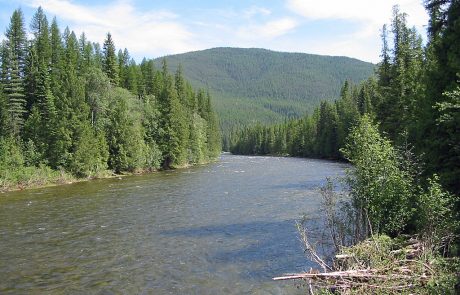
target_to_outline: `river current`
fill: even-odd
[[[313,217],[319,214],[320,196],[318,190],[328,177],[342,176],[347,165],[335,162],[308,159],[222,155],[218,162],[191,168],[113,179],[97,180],[53,187],[0,194],[0,294],[302,294],[294,282],[274,282],[270,278],[287,273],[304,271],[314,266],[305,258],[294,223],[305,214]]]

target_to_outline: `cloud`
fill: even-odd
[[[240,27],[237,33],[237,37],[244,39],[272,39],[286,34],[293,30],[298,25],[296,21],[291,18],[288,17],[270,21],[260,25],[252,25]]]
[[[243,15],[247,18],[252,18],[257,15],[267,16],[271,14],[272,13],[271,10],[267,9],[267,8],[255,6],[252,6],[243,11]]]
[[[402,11],[409,15],[408,21],[414,25],[419,26],[427,23],[427,15],[419,0],[396,0],[392,1],[384,0],[353,0],[343,1],[325,0],[321,1],[311,0],[287,0],[288,9],[311,20],[326,19],[338,19],[360,21],[382,25],[390,20],[393,5],[399,5]]]
[[[394,5],[399,5],[401,12],[407,13],[408,17],[407,20],[409,26],[415,26],[420,33],[424,34],[425,30],[424,26],[428,21],[428,16],[420,0],[396,0],[392,1],[382,0],[358,0],[338,1],[326,0],[322,1],[302,0],[287,0],[287,7],[293,12],[303,17],[306,22],[322,20],[331,21],[338,24],[353,24],[353,31],[330,38],[321,44],[310,44],[309,48],[314,52],[324,52],[324,54],[343,55],[374,62],[379,62],[380,46],[380,31],[383,25],[390,23],[392,15],[392,9]]]
[[[58,16],[60,20],[65,20],[69,27],[77,33],[84,32],[91,41],[103,42],[107,32],[111,32],[117,48],[128,48],[131,54],[139,58],[143,56],[152,57],[175,53],[185,52],[197,49],[198,45],[193,40],[195,35],[187,30],[178,20],[178,15],[167,10],[149,11],[139,11],[128,1],[120,1],[104,6],[88,6],[78,5],[69,0],[32,0],[29,4],[33,7],[41,6],[48,13],[53,14]]]

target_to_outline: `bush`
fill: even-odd
[[[381,136],[378,131],[378,127],[370,118],[365,115],[360,120],[357,126],[351,129],[345,146],[341,151],[345,157],[353,164],[354,168],[349,170],[346,181],[349,187],[353,205],[358,211],[357,220],[360,224],[362,239],[373,233],[396,235],[405,229],[412,217],[413,213],[411,202],[414,198],[414,190],[413,180],[410,174],[400,168],[399,157],[389,140]]]

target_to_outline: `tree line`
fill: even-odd
[[[117,51],[110,32],[102,45],[88,41],[84,33],[78,37],[67,27],[62,33],[55,18],[49,23],[42,8],[38,8],[27,31],[23,14],[20,9],[14,11],[0,47],[0,178],[4,182],[17,182],[36,170],[59,171],[79,177],[90,177],[108,169],[117,172],[147,170],[175,167],[205,162],[216,157],[221,152],[221,140],[217,117],[213,110],[209,93],[203,90],[195,91],[183,76],[181,66],[174,75],[169,74],[165,60],[161,69],[155,69],[154,60],[144,58],[139,65],[131,58],[127,49]]]
[[[394,6],[391,26],[384,25],[382,29],[382,45],[381,60],[374,76],[358,85],[345,82],[341,90],[340,98],[333,102],[323,101],[313,113],[297,120],[287,120],[282,124],[267,126],[258,125],[253,127],[244,128],[233,133],[230,138],[231,152],[236,154],[283,155],[337,159],[344,159],[344,155],[340,151],[345,145],[350,129],[365,115],[378,123],[380,132],[400,150],[412,153],[423,163],[424,175],[429,176],[435,173],[439,175],[441,183],[452,192],[458,195],[460,191],[460,129],[460,47],[459,43],[460,29],[458,22],[460,15],[460,5],[459,1],[439,0],[424,1],[430,17],[428,28],[428,41],[425,47],[415,28],[408,27],[407,15]]]
[[[339,97],[340,90],[345,80],[349,79],[352,83],[358,83],[372,75],[374,68],[373,64],[346,57],[336,57],[297,53],[276,52],[264,49],[250,48],[214,48],[201,51],[185,53],[166,57],[171,70],[175,70],[180,63],[185,67],[185,75],[195,87],[209,87],[216,99],[214,105],[219,117],[224,141],[223,150],[229,151],[228,138],[231,132],[257,123],[266,124],[271,124],[283,122],[284,118],[298,119],[308,112],[312,112],[316,106],[320,104],[321,100],[332,100]],[[156,59],[156,66],[160,65],[160,59]]]

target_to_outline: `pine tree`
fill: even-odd
[[[211,102],[211,98],[209,92],[208,92],[206,96],[206,110],[207,132],[208,154],[208,158],[211,159],[217,157],[222,149],[222,142],[218,120],[212,108]]]
[[[424,154],[428,173],[436,172],[441,176],[440,180],[449,189],[456,194],[460,194],[460,187],[458,181],[460,171],[458,164],[459,155],[456,137],[458,130],[452,129],[451,120],[445,121],[445,112],[453,109],[449,105],[455,105],[455,98],[460,79],[458,75],[460,71],[460,24],[458,20],[460,16],[460,1],[432,1],[425,3],[431,16],[428,30],[430,38],[428,42],[427,55],[427,67],[425,83],[425,93],[420,102],[419,115],[419,140],[418,149]]]
[[[119,49],[118,54],[118,59],[119,79],[119,86],[124,88],[128,88],[128,84],[127,79],[128,81],[128,72],[129,62],[130,58],[128,50],[126,48],[123,50]]]
[[[79,63],[78,68],[80,75],[84,75],[85,74],[89,71],[91,66],[93,66],[93,49],[92,44],[88,41],[84,32],[80,35],[79,41],[78,39],[79,51]]]
[[[27,49],[27,43],[25,26],[24,21],[24,17],[21,9],[16,9],[13,13],[10,20],[10,24],[5,33],[6,38],[6,42],[5,46],[11,51],[11,57],[4,59],[2,59],[2,63],[8,66],[9,62],[13,63],[17,63],[19,75],[22,79],[24,75],[24,68]]]
[[[3,91],[0,82],[0,138],[9,136],[8,135],[9,124],[8,107],[8,103],[6,97],[3,93]]]
[[[7,99],[7,105],[9,116],[9,129],[12,134],[19,137],[24,122],[24,118],[26,111],[26,103],[24,87],[24,68],[26,39],[23,16],[21,10],[15,10],[11,18],[10,24],[6,31],[6,41],[3,45],[2,54],[2,71],[1,76],[5,95]]]
[[[47,161],[55,155],[53,148],[52,148],[55,142],[56,130],[56,110],[54,102],[54,97],[51,92],[49,78],[49,73],[43,61],[36,68],[35,76],[33,81],[34,85],[34,90],[33,95],[35,99],[31,109],[31,112],[26,122],[24,129],[25,136],[24,137],[26,142],[32,141],[34,146],[37,148],[37,152],[42,156],[44,161]],[[35,46],[31,47],[32,56],[35,51]]]
[[[6,79],[6,83],[4,85],[4,91],[7,97],[8,103],[8,110],[10,118],[10,129],[13,135],[19,136],[21,130],[24,123],[24,118],[26,111],[25,106],[26,102],[24,93],[23,80],[21,77],[20,69],[18,61],[14,59],[12,52],[9,49],[9,66],[8,70],[5,74]]]
[[[58,93],[61,85],[61,81],[60,77],[62,72],[62,64],[63,46],[60,32],[56,18],[53,18],[50,31],[51,31],[51,40],[50,44],[51,50],[51,62],[50,81],[52,93],[55,95]]]
[[[107,33],[107,36],[103,46],[103,69],[109,78],[113,86],[114,85],[119,85],[119,72],[117,58],[115,51],[115,46],[110,33]]]
[[[338,158],[337,125],[338,117],[336,107],[328,102],[322,102],[319,109],[319,118],[317,122],[317,132],[318,136],[317,141],[316,152],[320,157],[331,158]]]
[[[50,65],[52,52],[51,51],[50,41],[49,26],[46,16],[42,8],[39,7],[33,17],[30,27],[32,34],[34,35],[33,44],[35,44],[37,51],[38,59],[40,63],[44,63],[47,67]]]

